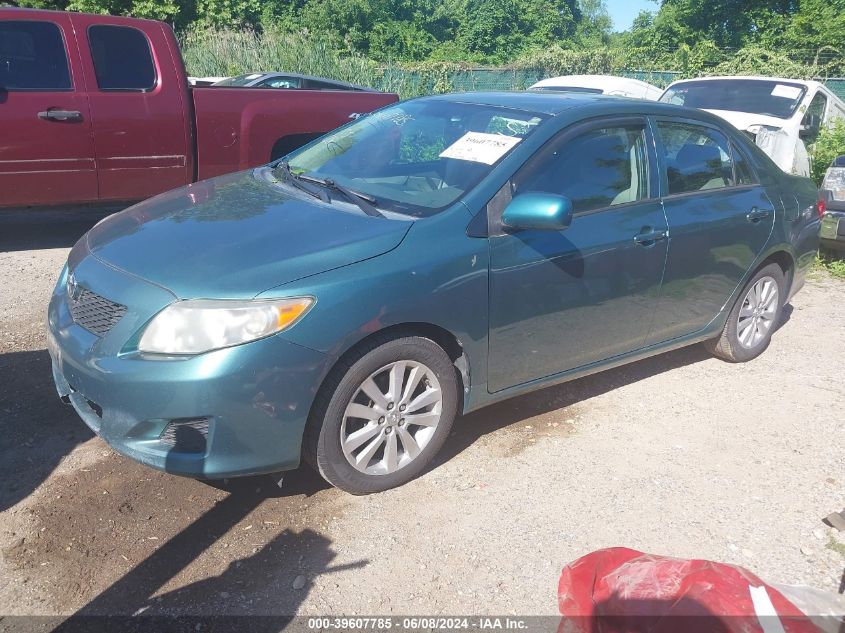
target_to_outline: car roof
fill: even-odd
[[[637,79],[610,75],[568,75],[548,78],[536,82],[532,87],[551,87],[560,85],[565,86],[605,89],[621,86],[644,88],[656,88],[656,87],[643,81]]]
[[[375,91],[375,89],[343,81],[323,77],[307,75],[293,72],[289,72],[273,71],[275,72],[255,73],[247,73],[246,76],[253,75],[261,75],[255,78],[254,82],[262,81],[270,78],[279,77],[288,77],[326,83],[341,87],[353,88],[357,90],[366,91]]]
[[[696,119],[723,127],[727,124],[723,119],[702,110],[671,104],[599,94],[532,91],[503,92],[482,92],[454,93],[424,97],[419,99],[502,107],[555,116],[564,112],[571,112],[575,110],[594,110],[602,115],[662,115]]]
[[[673,82],[671,86],[682,83],[703,81],[726,80],[747,80],[789,83],[802,85],[808,87],[815,87],[824,86],[821,82],[810,80],[764,76],[748,76],[739,75],[735,76],[713,76],[683,79]]]

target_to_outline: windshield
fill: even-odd
[[[806,92],[806,87],[799,84],[785,82],[750,79],[727,79],[723,80],[689,81],[670,86],[660,98],[661,102],[703,109],[732,111],[757,114],[786,119],[790,118],[800,104]]]
[[[264,75],[255,73],[251,74],[245,74],[232,77],[222,80],[214,84],[216,86],[245,86],[250,83],[263,76]]]
[[[455,202],[487,175],[500,160],[536,128],[546,117],[536,113],[491,106],[434,100],[418,100],[403,103],[375,112],[325,136],[288,157],[289,170],[294,174],[334,182],[370,197],[377,208],[420,217],[431,215]]]

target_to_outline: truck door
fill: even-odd
[[[34,19],[31,12],[5,10],[0,21],[0,120],[2,124],[0,135],[0,206],[39,205],[96,200],[98,192],[90,117],[83,76],[80,71],[76,42],[69,18],[65,14],[49,13]]]
[[[162,24],[144,23],[143,30],[121,18],[73,14],[71,18],[77,34],[82,62],[89,90],[89,100],[96,146],[100,198],[106,200],[128,200],[141,199],[186,184],[192,180],[190,115],[187,105],[187,82],[182,71],[175,40]]]

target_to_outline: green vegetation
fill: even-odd
[[[833,551],[839,553],[845,559],[845,544],[841,543],[835,540],[832,536],[828,538],[828,543],[826,544],[826,548]]]
[[[270,42],[285,42],[278,34],[283,32],[300,37],[294,42],[327,50],[341,58],[362,57],[382,65],[443,62],[463,64],[510,65],[520,68],[584,69],[596,72],[613,72],[619,69],[671,70],[690,75],[714,72],[784,74],[796,76],[841,74],[845,69],[842,47],[845,40],[845,0],[661,0],[654,11],[641,13],[629,31],[615,34],[603,0],[20,0],[22,5],[149,17],[168,21],[192,43],[210,41],[197,33],[243,31],[256,34],[277,34]]]
[[[823,128],[811,150],[812,170],[811,176],[820,185],[831,162],[838,156],[845,154],[845,120],[835,120],[832,125]]]
[[[813,272],[817,273],[822,272],[829,274],[835,278],[845,280],[845,259],[830,253],[820,253],[814,264]]]

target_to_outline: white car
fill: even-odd
[[[663,91],[657,87],[640,80],[614,76],[600,75],[570,75],[544,79],[531,86],[528,90],[556,91],[603,94],[655,101],[659,99]]]
[[[764,150],[783,171],[809,177],[810,163],[807,147],[815,141],[822,127],[839,118],[845,118],[845,103],[819,82],[779,78],[730,76],[677,81],[671,84],[661,97],[660,101],[707,110],[723,118],[753,138],[758,146]]]

